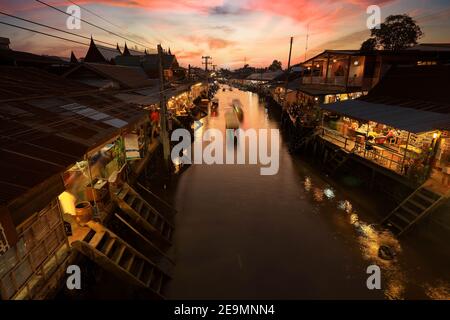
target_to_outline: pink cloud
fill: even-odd
[[[221,49],[234,45],[235,42],[233,41],[228,40],[219,38],[209,37],[207,40],[208,45],[210,49]]]
[[[224,0],[210,0],[206,1],[186,0],[179,0],[175,1],[165,0],[133,0],[129,1],[123,0],[101,0],[97,1],[87,0],[81,0],[77,2],[81,5],[94,3],[97,4],[101,4],[118,7],[123,7],[142,8],[156,10],[166,10],[170,11],[177,10],[185,10],[202,12],[206,13],[209,8],[222,5]]]
[[[327,29],[327,25],[331,25],[337,21],[344,18],[353,16],[361,11],[361,7],[366,7],[373,4],[380,5],[395,1],[396,0],[343,0],[339,1],[333,0],[325,0],[321,1],[315,0],[298,0],[294,1],[288,0],[279,0],[275,1],[271,0],[249,0],[246,5],[246,9],[261,11],[288,17],[300,22],[309,23],[320,26],[320,29]],[[353,7],[360,7],[358,8],[351,8]]]

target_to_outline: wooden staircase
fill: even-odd
[[[171,245],[171,239],[174,228],[173,224],[141,197],[142,196],[127,184],[124,184],[121,190],[116,194],[115,199],[122,211],[128,215],[131,219],[139,224],[159,242],[167,246]]]
[[[336,149],[326,161],[324,164],[324,170],[331,176],[335,174],[338,168],[340,168],[348,159],[351,153],[343,149]]]
[[[164,299],[162,292],[163,285],[171,279],[168,270],[164,270],[159,266],[143,255],[107,228],[96,222],[91,221],[87,224],[90,230],[83,239],[72,242],[73,247],[103,268],[124,280],[137,286],[148,289],[159,298]]]
[[[446,197],[444,195],[440,195],[430,190],[423,185],[418,188],[387,216],[381,223],[392,227],[393,231],[398,235],[405,233],[409,229],[416,223],[430,213],[445,201]]]
[[[139,182],[138,181],[135,185],[136,190],[142,195],[149,201],[152,203],[154,208],[160,213],[170,220],[172,218],[177,214],[177,210],[172,206],[160,197],[154,193],[149,189]]]

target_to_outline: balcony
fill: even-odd
[[[316,76],[314,77],[306,76],[302,78],[302,84],[323,84],[346,87],[345,79],[345,76],[340,76],[330,77],[326,79],[322,76]],[[359,87],[363,86],[364,81],[363,77],[355,77],[353,78],[349,78],[348,81],[348,86],[353,87]]]

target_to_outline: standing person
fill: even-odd
[[[159,113],[156,108],[153,108],[151,113],[150,116],[152,127],[152,139],[156,137],[157,132],[159,124]]]

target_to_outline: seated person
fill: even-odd
[[[396,138],[395,132],[392,128],[391,131],[390,129],[386,136],[386,140],[391,144],[393,144],[394,143]]]

